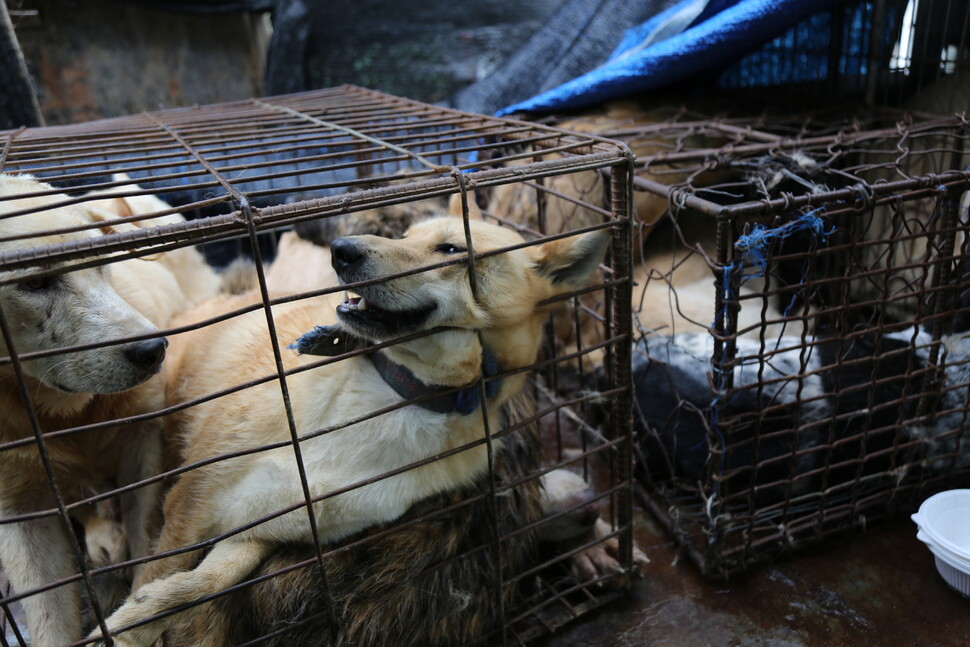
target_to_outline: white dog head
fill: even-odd
[[[40,268],[0,270],[0,303],[14,347],[18,355],[157,333],[156,327],[117,294],[112,284],[109,265],[62,272],[63,266],[50,265]],[[24,359],[23,366],[25,373],[49,388],[71,393],[110,393],[126,390],[148,379],[160,369],[167,343],[163,337],[146,339],[86,350]],[[58,207],[19,216],[3,217],[7,213],[44,206],[66,198],[62,195],[9,198],[0,202],[0,240],[0,252],[79,240],[101,234],[98,230],[52,233],[93,222],[82,209]],[[50,186],[27,177],[0,175],[0,197],[51,190]],[[7,344],[0,337],[0,354],[9,355]]]

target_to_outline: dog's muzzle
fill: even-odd
[[[350,280],[350,275],[353,275],[367,256],[367,251],[365,247],[362,243],[346,238],[339,238],[331,242],[331,262],[332,266],[342,280],[346,282]]]
[[[159,369],[164,359],[168,342],[166,338],[162,337],[135,342],[122,347],[123,354],[128,362],[138,369],[147,372],[154,372]]]

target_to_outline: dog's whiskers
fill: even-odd
[[[62,368],[77,364],[81,362],[81,358],[76,356],[66,355],[62,360],[48,367],[41,376],[38,377],[38,383],[36,396],[40,396],[40,389],[46,384],[48,384],[48,378],[50,374],[61,369]],[[57,384],[56,379],[53,384]]]

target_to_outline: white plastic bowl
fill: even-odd
[[[934,555],[938,572],[950,586],[965,596],[970,597],[970,489],[959,489],[941,492],[926,499],[912,518],[918,527],[917,538],[925,543]]]

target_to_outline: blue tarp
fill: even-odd
[[[797,23],[839,4],[844,0],[683,0],[643,23],[628,30],[606,62],[588,73],[532,98],[504,108],[499,114],[518,112],[542,112],[583,108],[631,94],[653,90],[700,73],[718,69],[763,45]]]

